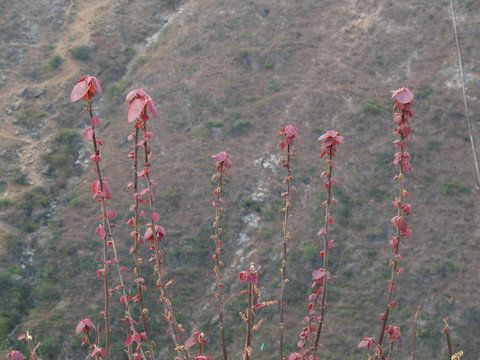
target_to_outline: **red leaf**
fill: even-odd
[[[83,78],[76,84],[72,91],[71,96],[71,102],[75,102],[79,100],[87,93],[90,86],[88,85],[86,81],[81,81],[85,78]]]
[[[92,139],[94,132],[92,128],[87,128],[84,132],[83,136],[86,141],[90,141]]]
[[[197,342],[196,343],[196,338],[192,337],[190,338],[185,342],[185,346],[187,349],[196,344]]]
[[[129,338],[128,336],[125,342],[125,347],[131,346],[133,344],[134,340],[133,336],[129,336]]]
[[[92,117],[91,119],[91,123],[94,128],[98,126],[100,121],[101,120],[97,117]]]
[[[144,105],[145,100],[143,99],[138,99],[138,98],[134,100],[129,104],[128,115],[128,122],[132,122],[136,120],[136,119],[140,117],[144,109],[145,103]]]

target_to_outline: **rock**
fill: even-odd
[[[11,110],[13,111],[17,111],[21,106],[22,105],[21,102],[17,102],[11,105]]]
[[[33,95],[36,98],[42,97],[45,94],[46,88],[44,87]]]
[[[29,92],[28,88],[24,88],[21,92],[16,95],[19,97],[25,97],[28,93]]]

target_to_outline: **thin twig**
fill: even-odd
[[[477,173],[478,184],[480,187],[480,172],[478,163],[476,155],[476,145],[473,137],[472,130],[472,126],[470,121],[469,112],[466,96],[466,92],[465,85],[463,68],[459,41],[455,16],[453,4],[453,0],[450,0],[450,5],[455,38],[457,50],[458,60],[462,86],[464,107],[465,111],[468,131],[473,154],[474,161],[474,165]]]
[[[448,317],[443,319],[444,325],[444,332],[446,336],[449,354],[449,358],[448,359],[450,360],[453,354],[453,350],[451,342],[450,334],[449,321]]]
[[[418,318],[418,314],[420,309],[420,307],[419,305],[416,309],[414,317],[413,326],[413,331],[412,350],[412,359],[410,360],[415,360],[416,342],[416,334]]]

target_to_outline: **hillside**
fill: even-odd
[[[0,76],[2,118],[0,124],[0,228],[2,232],[0,247],[0,335],[2,352],[19,345],[15,338],[28,329],[42,342],[39,352],[46,359],[71,359],[87,355],[73,329],[82,317],[100,318],[102,284],[95,277],[101,260],[101,246],[94,234],[99,211],[91,197],[90,147],[81,136],[89,121],[80,103],[70,104],[70,92],[77,80],[87,73],[101,80],[105,97],[94,100],[94,109],[103,122],[98,131],[104,143],[105,175],[111,178],[113,205],[117,212],[115,232],[124,265],[129,266],[128,208],[131,200],[125,189],[131,174],[125,96],[129,90],[142,86],[155,101],[160,115],[151,125],[156,136],[152,141],[152,172],[158,183],[157,207],[167,234],[164,244],[168,276],[176,280],[171,291],[181,321],[189,333],[196,329],[208,334],[207,354],[220,358],[215,310],[210,304],[213,285],[210,200],[214,185],[209,181],[215,164],[210,155],[226,150],[234,162],[224,191],[225,205],[224,241],[227,324],[230,353],[242,351],[243,325],[236,314],[245,308],[237,275],[253,261],[261,266],[265,300],[277,297],[280,265],[282,171],[279,130],[288,123],[297,126],[301,141],[295,145],[294,183],[299,192],[293,196],[293,231],[289,262],[287,351],[294,351],[307,303],[312,271],[320,268],[318,230],[322,226],[324,193],[320,175],[324,169],[318,137],[330,128],[341,132],[346,141],[339,150],[336,195],[338,199],[332,233],[337,242],[331,258],[332,281],[321,358],[358,359],[365,355],[355,347],[364,336],[378,336],[378,315],[384,307],[393,207],[393,127],[390,90],[407,85],[415,93],[411,151],[413,172],[405,179],[412,203],[411,225],[414,235],[402,250],[407,275],[398,282],[398,305],[391,320],[403,327],[396,359],[410,359],[412,315],[417,305],[421,305],[416,359],[446,358],[447,354],[441,319],[450,317],[454,347],[473,359],[480,343],[476,334],[480,329],[479,226],[478,188],[465,117],[449,1],[308,0],[300,2],[275,1],[191,0],[181,3],[170,0],[120,1],[5,1],[0,4]],[[474,137],[478,140],[480,83],[479,70],[480,2],[454,1]],[[255,359],[270,359],[276,354],[277,310],[268,307],[265,311],[265,323],[254,340]],[[163,311],[160,306],[152,315],[160,354],[168,358],[172,353],[163,324]],[[123,342],[119,342],[114,359],[122,359]],[[123,340],[120,324],[116,324],[113,333]]]

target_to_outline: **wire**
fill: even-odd
[[[450,0],[450,5],[452,17],[455,38],[456,42],[458,59],[462,85],[464,105],[466,116],[468,130],[473,153],[474,163],[477,175],[479,188],[480,186],[480,172],[476,155],[476,147],[472,132],[472,128],[469,115],[469,111],[466,96],[464,76],[462,61],[459,42],[456,23],[454,10],[453,5],[453,0]]]

